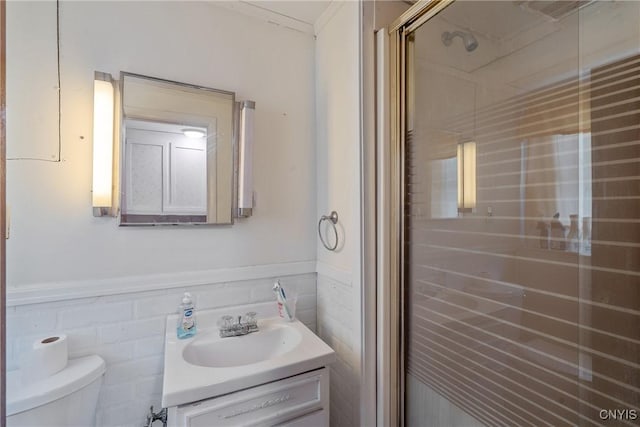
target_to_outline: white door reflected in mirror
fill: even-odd
[[[207,136],[206,129],[189,128],[189,136],[186,136],[182,125],[134,120],[126,120],[125,159],[126,168],[124,172],[125,192],[126,197],[123,204],[126,208],[126,212],[123,216],[123,222],[130,223],[142,222],[147,224],[160,216],[169,220],[171,216],[181,216],[182,220],[194,223],[206,223],[207,207]]]

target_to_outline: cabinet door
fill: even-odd
[[[128,132],[126,143],[126,162],[127,167],[125,179],[126,191],[125,207],[128,214],[161,214],[163,210],[163,196],[166,191],[164,174],[168,167],[168,141],[154,137],[154,132],[133,129]]]
[[[298,419],[327,408],[324,412],[328,416],[328,371],[325,367],[321,369],[215,398],[180,406],[169,410],[169,425],[183,427],[240,426],[272,426]],[[313,427],[322,426],[326,424],[320,424]]]
[[[206,215],[207,211],[207,161],[206,142],[204,138],[194,140],[183,136],[175,136],[170,143],[169,179],[168,192],[165,198],[164,211],[168,213],[189,214],[197,214]]]

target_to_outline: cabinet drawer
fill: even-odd
[[[324,410],[319,410],[310,414],[302,416],[278,425],[277,427],[329,427],[329,420],[328,411],[323,409]]]
[[[180,406],[169,412],[169,425],[196,427],[227,426],[266,426],[275,425],[310,413],[329,406],[328,398],[329,373],[327,367],[304,374],[218,397],[190,404]]]

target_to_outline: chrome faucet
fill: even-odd
[[[257,312],[247,312],[244,317],[239,315],[236,323],[233,322],[234,318],[229,315],[222,316],[218,323],[219,327],[219,334],[221,338],[246,335],[253,332],[257,332],[259,330],[256,317]]]

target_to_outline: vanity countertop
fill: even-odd
[[[272,302],[222,309],[197,311],[197,334],[192,338],[178,339],[176,333],[177,315],[172,315],[167,318],[165,336],[165,350],[162,407],[172,407],[214,397],[310,371],[326,366],[335,360],[335,352],[300,321],[287,322],[277,316],[276,302]],[[216,321],[225,315],[238,316],[250,311],[256,312],[260,331],[238,337],[220,338]]]

